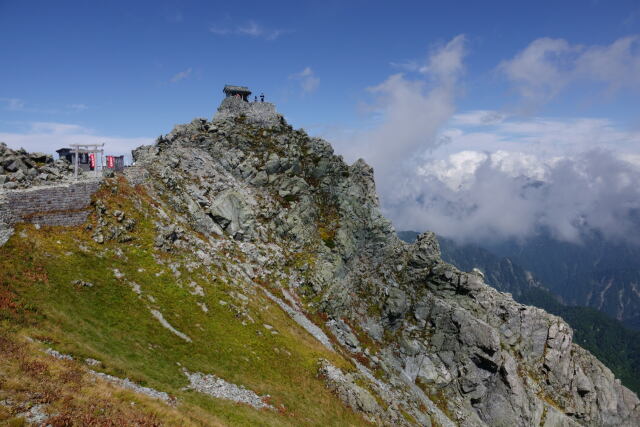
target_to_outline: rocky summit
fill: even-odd
[[[61,159],[54,161],[51,155],[43,153],[28,153],[23,149],[15,150],[9,149],[5,143],[0,142],[0,189],[7,189],[26,188],[35,185],[42,185],[60,182],[60,181],[69,180],[73,177],[73,166],[68,161]]]
[[[572,341],[572,329],[560,318],[521,303],[487,285],[480,271],[464,272],[442,261],[434,233],[422,233],[412,245],[398,239],[390,222],[380,212],[372,168],[361,159],[348,166],[328,142],[292,128],[271,104],[226,98],[212,120],[197,119],[134,151],[135,164],[121,177],[107,179],[94,198],[93,210],[85,225],[67,229],[18,224],[9,242],[0,250],[2,267],[25,258],[31,276],[5,275],[1,277],[0,314],[10,330],[1,338],[15,347],[56,348],[39,356],[89,375],[112,389],[126,387],[133,394],[147,393],[135,407],[159,424],[180,425],[344,425],[501,426],[640,426],[640,401],[597,359]],[[1,377],[26,368],[18,362],[0,371],[0,407],[12,416],[30,417],[36,404],[42,419],[74,418],[54,399],[46,401],[24,391],[14,392]],[[117,408],[122,397],[113,391],[110,409]]]

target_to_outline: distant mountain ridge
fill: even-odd
[[[481,269],[488,284],[503,292],[510,292],[516,300],[524,304],[536,306],[561,317],[571,325],[575,332],[575,341],[589,350],[614,371],[628,387],[637,392],[640,388],[640,332],[628,329],[626,325],[606,314],[590,307],[564,305],[562,299],[545,287],[546,282],[523,268],[521,264],[510,257],[497,255],[489,250],[473,244],[458,244],[453,240],[438,236],[442,257],[446,261],[465,271],[470,271],[474,268]],[[413,231],[399,231],[398,236],[404,241],[413,242],[420,233]],[[553,268],[549,267],[547,271],[550,276]],[[530,252],[522,250],[522,255]]]
[[[589,306],[604,312],[622,322],[629,328],[640,329],[640,246],[621,242],[611,242],[598,233],[583,234],[581,245],[557,240],[545,233],[540,234],[524,242],[512,240],[496,243],[487,243],[487,249],[499,256],[507,256],[527,270],[531,271],[555,294],[561,297],[562,301],[569,305]]]

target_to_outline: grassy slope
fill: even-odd
[[[16,402],[29,402],[20,406],[19,412],[24,412],[34,405],[45,404],[56,415],[48,421],[53,427],[75,425],[104,425],[115,426],[131,424],[143,427],[160,425],[162,419],[162,424],[181,426],[192,426],[197,425],[175,408],[164,404],[157,400],[112,385],[97,379],[73,361],[55,359],[39,351],[39,345],[30,342],[3,327],[0,331],[0,401],[8,398]],[[0,406],[0,425],[17,426],[25,425],[25,419],[12,412],[11,408]],[[211,417],[210,425],[223,425]]]
[[[18,227],[16,234],[0,251],[0,289],[6,296],[0,303],[0,316],[6,329],[12,329],[47,342],[62,352],[74,354],[79,358],[91,357],[103,362],[105,372],[130,379],[176,396],[180,402],[179,413],[199,424],[264,425],[359,425],[365,423],[328,391],[316,376],[318,357],[324,357],[345,368],[350,368],[345,361],[326,350],[260,293],[252,296],[246,307],[255,321],[244,326],[234,307],[241,305],[227,294],[234,288],[220,279],[227,272],[211,275],[201,267],[191,272],[181,269],[182,277],[176,278],[167,267],[154,259],[152,211],[148,197],[120,182],[115,194],[106,187],[99,196],[112,209],[120,209],[137,222],[134,241],[122,244],[113,242],[97,245],[82,227],[61,229],[44,227],[39,230],[27,225]],[[192,372],[213,373],[231,382],[243,385],[261,395],[270,394],[270,404],[279,407],[279,411],[258,410],[182,389],[189,383],[181,371],[181,366]],[[162,326],[150,313],[151,307],[160,310],[168,322],[194,340],[189,344]],[[185,284],[193,280],[205,289],[205,297],[192,295]],[[167,262],[185,258],[188,254],[163,255]],[[92,283],[94,287],[79,287],[71,282],[79,279]],[[142,297],[132,292],[130,281],[141,286]],[[263,327],[265,323],[273,326],[280,334],[273,335]],[[195,304],[204,301],[210,310],[206,314]],[[124,277],[117,279],[112,269],[117,267]]]

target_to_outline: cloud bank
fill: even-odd
[[[385,209],[402,229],[433,230],[442,235],[465,241],[496,240],[511,238],[525,238],[544,229],[560,240],[578,242],[583,233],[595,230],[601,231],[611,239],[629,239],[640,244],[640,165],[629,162],[609,151],[594,149],[573,157],[545,160],[532,155],[500,151],[493,153],[470,151],[461,152],[423,166],[419,171],[419,176],[405,182],[406,192],[400,197],[386,197]]]
[[[640,243],[640,132],[628,130],[608,119],[588,117],[565,118],[518,116],[512,113],[488,110],[456,112],[456,97],[461,93],[466,49],[464,36],[460,35],[445,44],[431,50],[426,60],[393,65],[407,71],[392,75],[378,85],[367,89],[375,100],[366,106],[374,118],[372,127],[354,135],[340,150],[350,161],[361,155],[374,167],[383,209],[398,229],[430,230],[463,241],[496,240],[528,237],[544,229],[560,240],[578,242],[585,231],[599,230],[612,239],[625,239]],[[640,66],[637,37],[627,37],[606,46],[576,46],[563,40],[546,38],[536,40],[512,59],[502,62],[498,67],[525,101],[547,102],[580,78],[599,83],[609,92],[640,87]]]

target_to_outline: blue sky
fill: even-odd
[[[509,88],[495,71],[498,62],[512,57],[538,37],[563,38],[573,44],[608,44],[621,37],[640,33],[640,6],[637,1],[489,2],[414,2],[328,1],[319,2],[245,1],[233,7],[232,2],[162,2],[15,1],[5,0],[0,1],[0,49],[3,53],[0,71],[0,97],[5,99],[0,126],[7,131],[18,130],[21,122],[58,122],[80,124],[103,134],[131,137],[154,136],[196,116],[211,116],[220,99],[222,86],[227,82],[247,84],[256,91],[263,91],[296,126],[312,127],[317,123],[355,127],[363,126],[357,105],[367,98],[366,88],[380,83],[390,74],[400,71],[390,64],[424,60],[431,47],[464,33],[468,48],[464,94],[458,98],[458,109],[500,109],[512,103]],[[634,120],[628,109],[613,104],[583,106],[576,98],[546,106],[553,115],[571,115],[577,110],[584,115],[613,115],[625,120]],[[315,92],[305,94],[292,76],[309,67],[320,81]],[[15,99],[13,109],[7,109],[7,99]]]
[[[302,127],[333,142],[337,151],[350,160],[363,156],[375,166],[384,204],[404,208],[408,202],[395,196],[401,193],[385,184],[409,180],[392,176],[398,164],[411,164],[413,186],[435,177],[450,187],[466,183],[484,161],[511,176],[522,174],[542,180],[559,158],[576,159],[592,149],[605,149],[630,162],[640,165],[640,3],[633,1],[322,1],[245,1],[240,3],[208,1],[0,1],[0,141],[31,150],[51,151],[70,142],[104,142],[113,153],[125,152],[195,117],[211,117],[220,102],[224,83],[248,85],[258,95],[261,91],[295,127]],[[437,225],[421,220],[426,212],[420,211],[411,219],[397,219],[404,225],[417,228]]]

